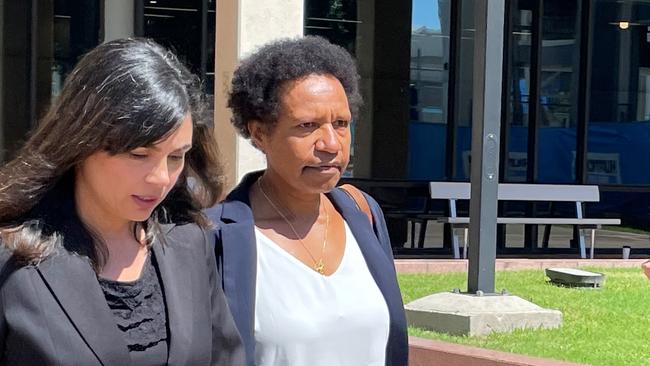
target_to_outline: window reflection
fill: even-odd
[[[470,176],[471,130],[472,118],[473,82],[473,72],[474,38],[475,34],[474,21],[474,0],[463,0],[461,4],[461,36],[459,54],[459,61],[456,110],[456,159],[455,180],[469,180]]]
[[[587,144],[587,182],[597,184],[620,184],[643,185],[650,184],[650,155],[646,146],[650,140],[650,30],[650,4],[644,1],[631,1],[621,2],[600,0],[595,1],[593,27],[595,41],[592,50],[591,97]]]
[[[410,73],[409,146],[409,177],[413,179],[439,180],[444,178],[448,94],[449,80],[449,58],[450,4],[449,0],[414,0],[412,4],[412,19]]]
[[[369,101],[367,93],[363,88],[364,78],[367,78],[366,71],[367,64],[372,61],[372,55],[363,49],[369,46],[363,39],[363,31],[369,32],[367,26],[358,16],[358,6],[357,1],[349,1],[330,0],[326,1],[305,1],[305,24],[304,29],[305,35],[311,35],[320,36],[327,39],[331,42],[344,48],[356,58],[359,72],[362,77],[361,87],[364,100]],[[350,127],[352,136],[350,156],[350,161],[344,176],[349,177],[358,176],[357,171],[357,147],[359,143],[357,137],[358,121],[353,121]],[[361,118],[369,122],[367,112]]]
[[[507,147],[505,153],[504,176],[505,182],[523,182],[527,180],[528,162],[528,128],[530,120],[529,111],[530,107],[531,61],[532,34],[534,2],[519,0],[512,5],[510,19],[512,31],[510,35],[510,82],[508,96],[508,107],[506,111],[509,115],[507,129]]]
[[[579,40],[580,36],[580,19],[577,1],[557,0],[545,0],[543,5],[540,77],[539,113],[538,141],[537,146],[538,166],[537,183],[575,183],[575,165],[577,140],[576,129],[577,121],[580,54]]]

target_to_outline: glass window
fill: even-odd
[[[357,16],[357,1],[327,0],[329,1],[306,1],[305,6],[305,34],[316,35],[326,38],[331,42],[345,48],[354,56],[357,50],[356,44],[357,26],[360,22]]]
[[[370,44],[364,40],[364,35],[368,35],[373,31],[367,27],[372,23],[364,23],[359,18],[357,1],[327,0],[329,1],[305,1],[305,22],[304,31],[305,35],[311,35],[320,36],[327,39],[331,42],[344,48],[356,58],[360,75],[362,76],[361,85],[362,96],[365,102],[371,101],[370,90],[364,89],[364,84],[373,77],[368,74],[372,68],[372,53],[366,49]],[[364,175],[369,175],[369,160],[364,163],[366,170],[358,165],[359,151],[362,159],[369,159],[371,143],[364,140],[360,150],[359,145],[361,141],[357,138],[359,127],[358,121],[353,121],[351,125],[352,141],[350,155],[350,162],[344,175],[348,177]],[[371,113],[364,110],[359,118],[370,124]],[[367,129],[360,134],[362,138],[370,134]],[[356,37],[359,30],[361,37]]]
[[[588,126],[587,152],[587,182],[594,184],[613,184],[646,185],[650,184],[650,156],[647,146],[650,139],[650,22],[650,3],[643,1],[613,1],[597,0],[594,4],[592,63],[590,86],[590,118]]]
[[[206,44],[207,50],[206,64],[205,87],[206,93],[211,95],[214,94],[214,84],[215,76],[214,72],[215,68],[215,43],[216,21],[216,6],[215,4],[216,0],[208,0],[207,27],[207,40]]]
[[[579,38],[580,34],[580,18],[577,1],[557,0],[545,0],[542,21],[541,60],[539,107],[539,122],[537,144],[538,165],[536,183],[575,183],[575,165],[577,140],[576,131],[577,122],[580,52]]]
[[[531,56],[533,12],[535,5],[533,1],[519,0],[512,4],[510,21],[512,25],[512,31],[510,35],[510,62],[508,94],[508,107],[505,112],[509,114],[507,129],[507,147],[504,155],[501,159],[505,159],[504,170],[504,182],[523,182],[527,180],[528,160],[528,149],[529,103],[531,72]]]
[[[201,25],[202,21],[201,8],[202,0],[165,1],[159,0],[157,1],[145,1],[144,12],[144,35],[173,50],[184,63],[192,68],[192,72],[199,74],[201,65]]]
[[[81,56],[99,43],[101,24],[102,0],[52,0],[39,2],[36,7],[32,8],[33,1],[8,1],[0,2],[0,22],[2,39],[0,43],[0,79],[2,87],[0,94],[0,163],[9,160],[25,140],[26,135],[51,104],[51,99],[59,94],[64,79]],[[36,46],[32,50],[32,42]],[[31,33],[34,25],[35,32]]]
[[[445,177],[445,152],[447,128],[447,107],[448,103],[449,65],[450,2],[443,0],[412,0],[412,21],[410,64],[409,155],[409,179],[440,180]]]
[[[471,130],[472,121],[473,81],[473,58],[475,29],[474,26],[474,0],[463,0],[461,4],[461,29],[460,40],[458,77],[456,109],[457,111],[456,122],[456,166],[454,180],[469,180],[470,176]]]

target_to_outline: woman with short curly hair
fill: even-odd
[[[382,212],[374,200],[351,186],[344,190],[336,187],[349,161],[351,137],[350,125],[361,104],[356,67],[352,57],[343,49],[317,37],[305,37],[300,39],[279,41],[266,45],[243,61],[235,71],[228,105],[232,110],[234,127],[266,156],[267,170],[248,174],[222,204],[208,210],[208,215],[216,224],[217,261],[224,280],[224,289],[246,347],[248,365],[327,366],[389,365],[406,366],[408,351],[404,311],[393,263],[391,248]]]

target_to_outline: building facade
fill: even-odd
[[[204,79],[207,93],[214,93],[216,137],[223,155],[231,187],[245,172],[264,167],[263,157],[231,128],[225,101],[230,77],[239,59],[269,40],[306,34],[323,36],[349,50],[358,59],[364,105],[353,127],[353,159],[346,175],[360,181],[397,181],[423,183],[430,181],[468,181],[471,166],[472,82],[474,39],[474,0],[129,0],[6,0],[1,2],[0,73],[0,162],[10,158],[57,92],[70,69],[82,53],[106,40],[133,35],[150,37],[172,48]],[[602,202],[589,207],[589,216],[620,217],[627,226],[650,227],[650,152],[645,147],[650,140],[650,1],[641,0],[506,0],[502,96],[500,182],[599,184]]]

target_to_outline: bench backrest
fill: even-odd
[[[513,201],[555,201],[578,202],[599,202],[599,193],[598,186],[592,185],[561,185],[539,184],[500,183],[498,186],[498,200]],[[471,195],[471,187],[470,183],[464,182],[430,182],[430,198],[435,199],[468,200]]]

